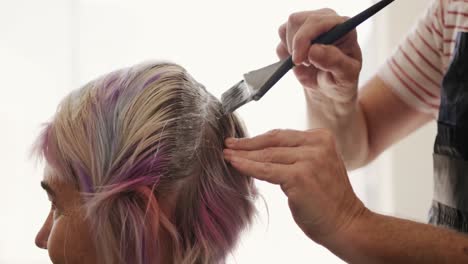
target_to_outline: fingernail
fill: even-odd
[[[303,66],[308,67],[311,65],[309,62],[304,61],[302,64]]]

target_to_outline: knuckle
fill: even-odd
[[[301,18],[301,14],[299,13],[293,13],[289,15],[288,20],[289,24],[296,25],[300,23]]]
[[[309,138],[309,134],[308,132],[298,131],[292,131],[291,135],[295,135],[295,137],[297,137],[299,145],[307,145],[308,140]]]
[[[331,133],[331,131],[329,129],[325,128],[321,128],[314,131],[319,134],[322,137],[328,137]]]
[[[322,16],[318,14],[312,13],[307,16],[303,23],[304,24],[309,28],[315,28],[318,23],[322,20],[323,16]]]
[[[290,129],[280,129],[282,133],[286,133],[291,134],[291,133],[300,132],[298,130]]]
[[[321,11],[321,12],[328,15],[337,15],[337,12],[334,10],[330,8],[324,8],[319,10]]]
[[[293,36],[292,43],[294,45],[299,45],[297,44],[303,42],[304,37],[303,34],[302,35],[300,31],[298,32]]]
[[[272,171],[272,164],[266,163],[262,163],[261,167],[260,168],[260,173],[264,175],[270,175]]]
[[[287,20],[288,22],[288,24],[295,24],[297,18],[297,14],[295,13],[293,13],[289,15]]]
[[[308,138],[313,137],[314,137],[316,133],[316,129],[309,129],[311,130],[306,130],[305,133],[306,133]]]
[[[313,152],[310,151],[314,149],[315,149],[317,144],[317,141],[321,141],[320,136],[317,131],[317,129],[313,129],[305,132],[306,144],[307,145],[305,153],[307,156],[308,157],[313,156],[316,154]]]
[[[260,152],[261,160],[267,162],[271,162],[273,159],[273,153],[272,148],[268,148],[266,149],[265,149]]]
[[[275,130],[271,130],[266,134],[268,138],[268,139],[273,141],[277,139],[281,133],[283,131],[280,129],[273,129]]]
[[[334,137],[333,133],[329,130],[327,129],[323,129],[322,131],[322,135],[325,142],[328,143],[333,143],[334,141]]]
[[[314,131],[318,134],[316,134],[320,139],[326,146],[333,145],[334,145],[334,141],[335,141],[333,133],[329,130],[327,129],[321,129]]]

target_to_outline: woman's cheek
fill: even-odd
[[[50,234],[48,246],[50,258],[54,264],[80,264],[84,263],[89,264],[97,263],[96,260],[95,248],[89,230],[89,225],[79,216],[60,216],[55,220]]]

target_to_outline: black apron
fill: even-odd
[[[438,123],[438,132],[435,143],[434,150],[434,199],[429,215],[429,222],[435,225],[449,228],[461,232],[468,233],[468,32],[460,32],[457,37],[456,46],[451,64],[442,82],[441,97],[441,102]]]

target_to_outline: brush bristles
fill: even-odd
[[[233,113],[236,109],[252,100],[252,93],[247,85],[243,79],[226,92],[222,94],[221,100],[223,108],[225,113]]]

